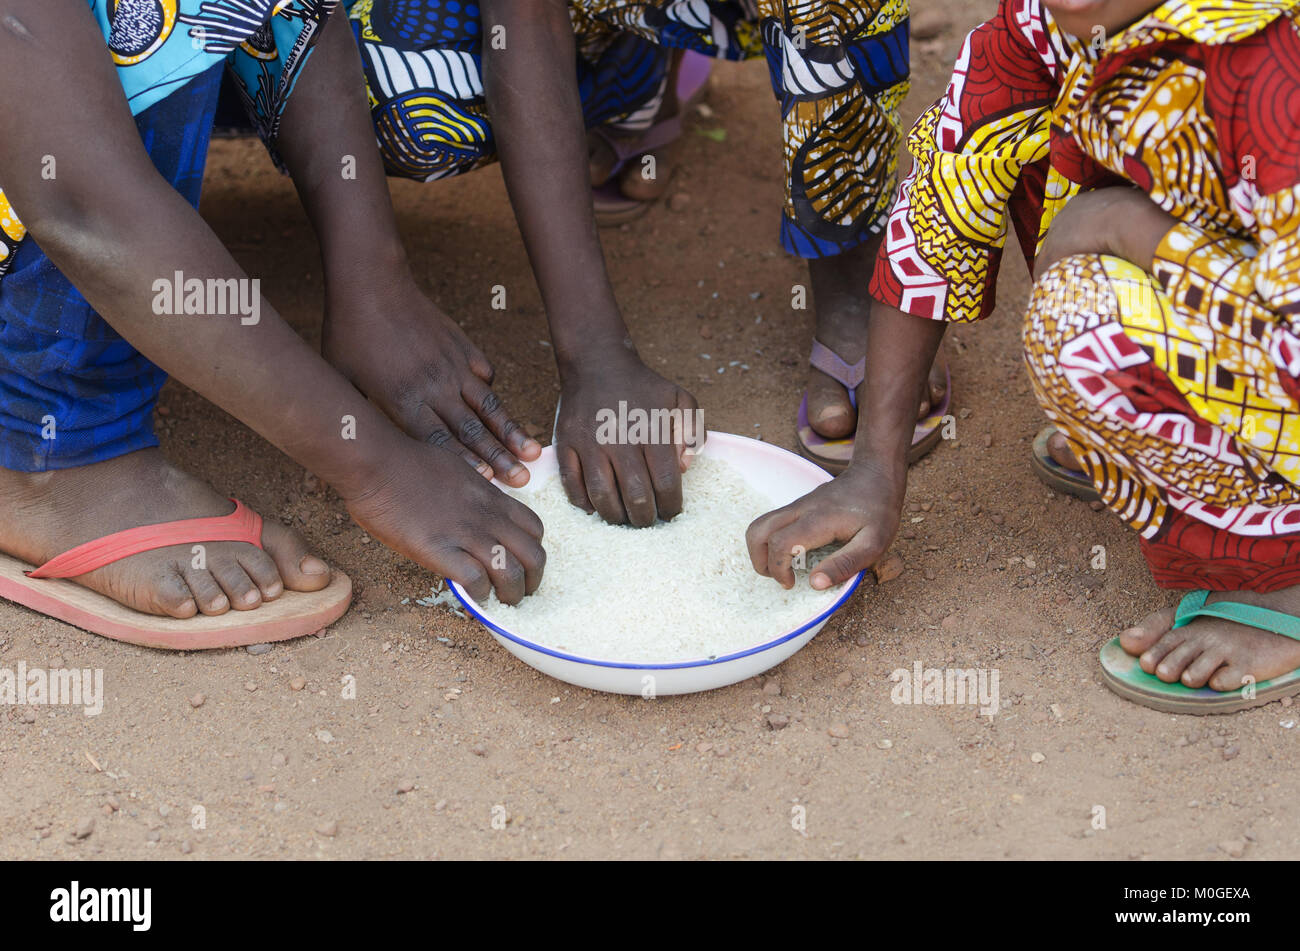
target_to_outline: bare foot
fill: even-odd
[[[1047,450],[1052,459],[1065,468],[1075,471],[1083,471],[1083,466],[1070,447],[1066,437],[1058,430],[1054,430],[1047,442]]]
[[[822,438],[833,439],[844,438],[856,432],[857,414],[843,385],[818,369],[810,367],[807,386],[809,423]],[[844,310],[827,308],[818,312],[816,338],[852,365],[864,355],[864,338],[858,322],[861,315]],[[918,419],[923,419],[931,413],[933,407],[942,405],[947,393],[947,359],[942,347],[937,353],[929,374],[927,395],[918,405]]]
[[[673,169],[674,142],[642,153],[618,169],[618,156],[607,138],[589,132],[588,141],[590,170],[593,187],[599,187],[609,181],[617,168],[620,193],[627,199],[645,202],[657,200],[666,192]],[[686,112],[687,105],[678,96],[678,73],[683,55],[682,51],[674,49],[665,94],[650,127]],[[626,148],[635,148],[645,133],[625,133],[611,128],[608,134]],[[647,166],[643,161],[645,156],[653,157],[653,165]],[[647,174],[647,167],[655,169],[653,175]]]
[[[145,449],[92,465],[32,474],[0,468],[0,551],[37,565],[75,546],[128,528],[182,519],[227,515],[233,504],[200,481],[168,464],[158,449]],[[310,553],[302,536],[270,519],[263,522],[262,548],[239,542],[204,542],[204,568],[193,568],[192,544],[175,545],[137,554],[72,579],[131,608],[146,613],[184,618],[197,614],[218,615],[231,609],[250,610],[281,595],[285,589],[315,592],[330,582],[329,566]]]
[[[1217,618],[1198,618],[1182,628],[1172,629],[1177,608],[1169,607],[1153,613],[1137,625],[1122,632],[1120,640],[1125,652],[1138,657],[1143,670],[1171,683],[1180,681],[1189,688],[1207,686],[1219,691],[1235,690],[1250,682],[1262,682],[1300,668],[1300,642],[1285,636]],[[1208,603],[1226,599],[1273,609],[1289,615],[1300,615],[1300,585],[1265,594],[1248,591],[1216,592],[1209,594]]]

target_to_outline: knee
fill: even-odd
[[[1109,323],[1123,323],[1125,315],[1146,309],[1157,293],[1150,276],[1144,270],[1128,261],[1107,255],[1082,254],[1066,257],[1051,264],[1034,283],[1025,315],[1023,330],[1026,357],[1031,373],[1037,377],[1058,369],[1057,358],[1067,343]]]
[[[1059,371],[1059,354],[1072,329],[1088,321],[1087,315],[1097,309],[1096,297],[1097,291],[1094,264],[1097,256],[1075,255],[1055,261],[1035,280],[1025,312],[1022,331],[1026,364],[1032,380],[1040,384]]]

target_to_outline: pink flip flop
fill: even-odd
[[[852,459],[854,438],[828,439],[817,433],[810,424],[806,390],[800,405],[797,422],[797,440],[799,453],[836,476],[848,466]],[[814,339],[809,363],[841,384],[848,392],[851,405],[856,409],[856,389],[865,377],[865,358],[851,365],[819,341]],[[943,402],[917,423],[907,458],[908,463],[914,463],[933,449],[942,440],[942,419],[947,415],[951,402],[951,372],[945,368],[946,387]]]
[[[606,128],[598,127],[590,130],[609,146],[616,158],[605,183],[593,188],[593,207],[598,225],[604,227],[617,225],[636,219],[647,211],[652,201],[630,198],[623,194],[618,184],[618,176],[628,163],[676,141],[682,135],[683,119],[690,108],[703,97],[712,68],[712,59],[693,51],[685,51],[676,68],[676,94],[680,107],[677,114],[652,125],[643,135],[632,139],[613,136]]]
[[[140,613],[68,579],[142,552],[169,546],[231,541],[261,546],[262,517],[234,499],[235,511],[225,516],[180,520],[129,529],[80,545],[34,568],[13,557],[0,554],[0,597],[101,636],[142,646],[180,650],[226,648],[283,640],[318,632],[344,615],[351,601],[352,585],[347,575],[334,570],[329,586],[317,592],[289,591],[249,612],[231,610],[220,616],[197,615],[186,620]]]

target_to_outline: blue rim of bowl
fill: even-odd
[[[554,658],[585,665],[614,669],[645,670],[665,670],[712,666],[732,661],[766,651],[797,637],[826,620],[847,602],[862,581],[865,571],[860,571],[847,585],[841,596],[827,609],[796,629],[773,640],[745,650],[715,658],[671,663],[635,663],[599,660],[563,653],[526,640],[505,630],[487,618],[456,582],[448,580],[450,588],[467,611],[488,629],[518,645]]]

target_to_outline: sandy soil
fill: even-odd
[[[1300,853],[1300,807],[1293,798],[1294,712],[1276,703],[1228,718],[1169,717],[1122,702],[1100,682],[1098,646],[1152,607],[1173,600],[1149,581],[1135,542],[1112,516],[1044,489],[1027,466],[1029,442],[1041,422],[1019,354],[1019,316],[1029,285],[1010,253],[997,313],[984,324],[950,333],[958,434],[913,471],[900,554],[907,570],[881,586],[870,581],[809,647],[760,680],[701,695],[645,701],[573,689],[518,663],[473,622],[400,601],[426,595],[435,579],[365,538],[333,494],[311,486],[302,469],[213,406],[175,384],[164,393],[159,429],[170,457],[266,514],[295,524],[359,586],[354,609],[322,637],[279,645],[266,652],[162,653],[111,643],[6,603],[0,605],[0,664],[104,668],[107,708],[95,719],[69,708],[0,708],[0,857],[262,858],[501,857],[1293,857]],[[605,236],[611,271],[644,356],[697,394],[713,427],[791,446],[812,315],[788,310],[790,289],[805,273],[776,243],[781,153],[763,64],[719,68],[708,118],[695,117],[672,190],[674,203]],[[558,390],[542,312],[497,170],[438,185],[392,184],[418,278],[497,363],[500,392],[522,420],[548,425]],[[202,211],[275,303],[309,340],[318,338],[321,292],[317,250],[289,182],[275,174],[254,142],[216,144]],[[923,665],[998,668],[1005,709],[991,720],[969,706],[902,706],[891,703],[891,670]],[[908,120],[941,91],[962,34],[994,5],[942,2],[925,15],[956,11],[935,38],[917,42]],[[488,307],[492,285],[505,284],[512,306],[504,315]],[[346,675],[356,678],[356,700],[340,698]],[[1107,568],[1090,567],[1095,545],[1105,546]],[[789,718],[785,729],[770,729],[769,713]],[[715,370],[732,359],[752,369]]]

